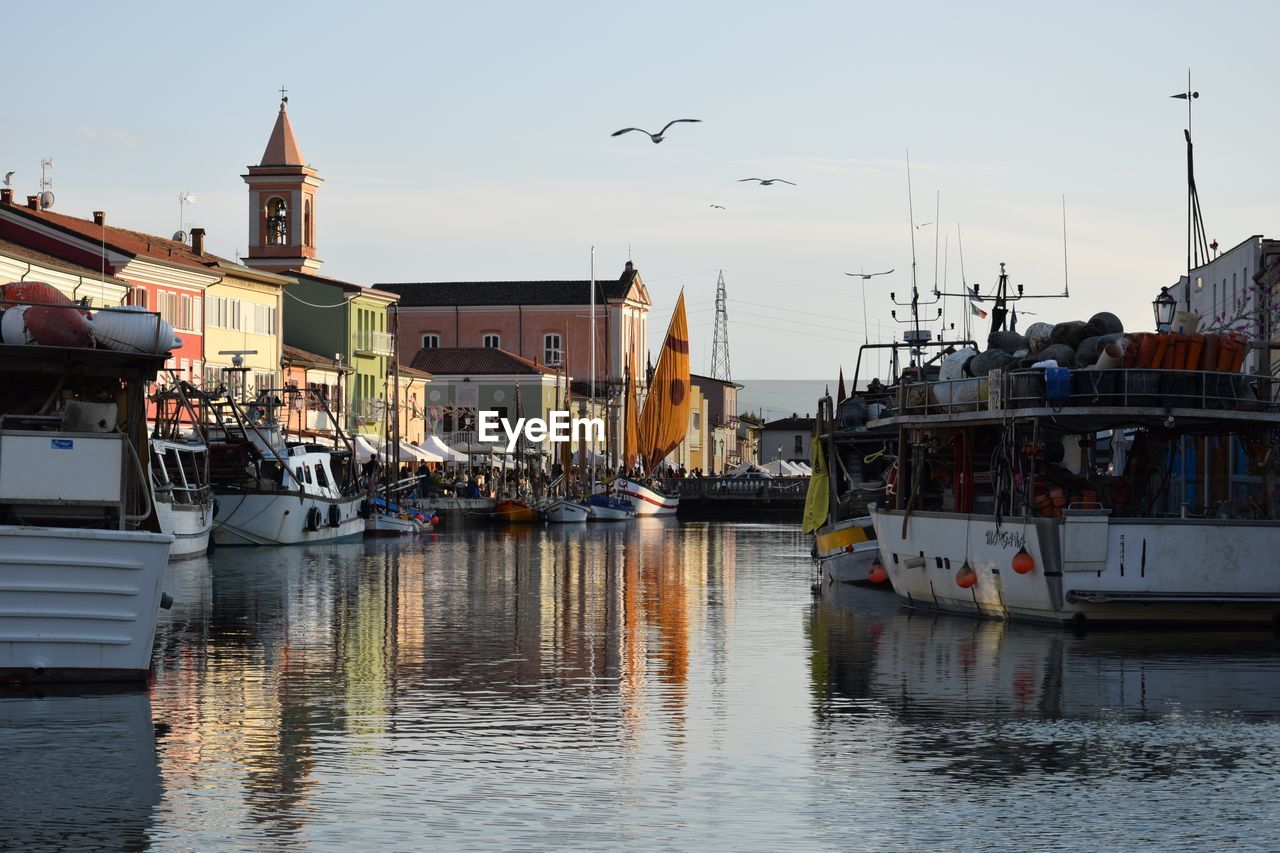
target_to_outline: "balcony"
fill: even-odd
[[[390,333],[373,331],[358,332],[355,338],[354,354],[358,356],[390,356],[394,354],[394,338]]]

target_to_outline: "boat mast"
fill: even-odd
[[[591,381],[589,410],[593,416],[595,412],[596,355],[595,279],[594,264],[594,246],[591,246],[590,261],[590,375]],[[587,495],[594,494],[595,470],[595,447],[594,430],[588,428],[589,442],[588,446],[590,455],[588,470],[589,476],[587,487]]]

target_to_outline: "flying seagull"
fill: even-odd
[[[711,204],[710,207],[716,209],[724,210],[725,208],[724,206],[717,204]]]
[[[933,224],[931,221],[919,223],[915,226],[917,230],[930,225]]]
[[[765,179],[753,177],[749,178],[739,179],[740,182],[758,181],[761,186],[768,186],[772,185],[776,182],[788,184],[793,186],[797,185],[793,182],[778,178]]]
[[[649,136],[652,142],[656,144],[662,142],[668,129],[675,123],[684,122],[698,123],[702,121],[699,119],[677,119],[669,122],[656,134],[644,130],[640,128],[630,127],[619,130],[610,135],[616,137],[634,131],[644,133]]]
[[[868,280],[873,277],[876,276],[886,275],[894,272],[894,268],[887,271],[868,274],[859,272],[857,273],[846,272],[845,275],[849,276],[862,278],[864,280]]]
[[[3,181],[5,186],[10,188],[12,177],[16,172],[12,170],[5,173]]]

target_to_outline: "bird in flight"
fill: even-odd
[[[16,172],[11,170],[5,173],[3,180],[5,186],[10,188],[12,177]]]
[[[795,182],[788,181],[784,179],[777,178],[765,179],[753,177],[749,178],[739,179],[739,182],[744,182],[755,181],[759,182],[761,186],[770,186],[777,182],[796,186]]]
[[[724,206],[717,204],[711,204],[710,207],[716,209],[724,210],[725,208]]]
[[[933,224],[931,221],[919,223],[915,226],[917,230],[926,226]]]
[[[652,142],[656,144],[662,142],[668,129],[674,124],[682,122],[698,123],[702,121],[699,119],[678,119],[668,122],[656,135],[640,128],[632,127],[624,128],[614,132],[611,136],[616,137],[629,132],[635,131],[643,133],[649,136]]]
[[[894,268],[887,271],[868,274],[860,272],[856,273],[846,272],[845,275],[849,276],[862,278],[864,280],[868,280],[873,277],[876,276],[886,275],[894,272]]]

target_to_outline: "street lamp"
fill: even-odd
[[[1162,287],[1160,293],[1152,302],[1157,330],[1161,332],[1168,332],[1172,324],[1177,305],[1176,299],[1168,291],[1168,287]]]

